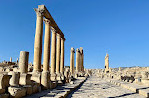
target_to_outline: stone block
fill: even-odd
[[[4,74],[0,74],[0,89],[6,89],[9,85],[9,81],[11,77],[11,75]]]
[[[144,96],[148,98],[149,98],[149,88],[147,89],[141,89],[139,90],[139,94]]]
[[[39,73],[33,72],[31,78],[31,80],[37,83],[41,84],[41,73]]]
[[[35,93],[41,92],[41,87],[39,83],[34,83],[32,87],[32,92]]]
[[[0,98],[9,98],[9,94],[0,94]]]
[[[20,78],[19,83],[21,85],[31,85],[32,84],[31,79],[31,74],[30,74],[22,73],[24,74],[20,74]]]
[[[42,72],[41,81],[42,89],[49,89],[50,85],[50,73],[48,72],[43,72],[45,71]]]
[[[0,89],[0,94],[4,94],[5,93],[5,89]]]
[[[9,92],[11,97],[15,98],[19,98],[25,96],[26,96],[26,89],[22,87],[8,87],[8,92]]]
[[[57,81],[52,81],[51,84],[50,89],[52,89],[56,88],[57,84],[58,84]]]
[[[31,95],[33,93],[33,89],[31,85],[26,85],[22,87],[26,88],[26,93],[27,95]]]

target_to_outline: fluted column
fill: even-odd
[[[65,38],[61,38],[61,54],[60,67],[60,73],[63,74],[64,74],[64,44]]]
[[[71,49],[70,53],[71,51],[70,56],[70,70],[72,76],[74,73],[74,54],[75,52],[74,48],[71,48]]]
[[[76,52],[76,72],[79,72],[80,70],[80,51],[77,47]]]
[[[57,34],[57,40],[56,53],[56,73],[59,74],[60,74],[60,52],[61,48],[60,50],[61,40],[61,36],[58,32]]]
[[[43,65],[43,71],[49,71],[49,67],[50,55],[50,43],[51,37],[50,24],[50,20],[46,19],[44,19],[45,25],[45,31],[44,44],[44,52]]]
[[[55,71],[56,67],[56,31],[52,26],[51,28],[52,34],[52,38],[51,51],[51,80],[54,81],[55,81],[56,78],[55,73],[56,69]]]
[[[42,42],[43,28],[43,18],[44,10],[38,9],[39,8],[35,9],[37,17],[36,24],[36,31],[35,35],[34,50],[34,72],[40,72],[41,70],[41,63],[42,49]]]

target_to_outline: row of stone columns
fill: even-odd
[[[56,81],[56,76],[62,76],[60,75],[64,73],[64,43],[65,39],[61,32],[57,32],[59,31],[55,29],[57,28],[54,28],[52,23],[51,23],[50,19],[44,18],[46,19],[43,19],[44,17],[45,12],[39,8],[35,9],[37,17],[36,24],[36,32],[35,36],[34,51],[34,67],[33,71],[37,73],[42,71],[41,69],[41,65],[42,49],[42,44],[43,26],[43,22],[44,20],[45,25],[45,29],[44,44],[44,52],[43,65],[43,69],[42,75],[41,84],[46,86],[48,82],[49,82],[47,78],[49,77],[49,71],[50,71],[51,78],[51,81]],[[50,47],[51,49],[51,66],[50,70],[49,69],[50,57]],[[52,34],[52,40],[51,37],[51,32]]]
[[[76,69],[75,71],[74,68],[74,55],[75,51],[74,48],[71,48],[70,61],[70,71],[72,75],[73,75],[76,70],[76,74],[77,73],[80,72],[84,72],[84,62],[83,64],[84,60],[84,56],[83,49],[81,46],[79,51],[78,47],[76,50]]]
[[[62,37],[60,33],[55,30],[56,29],[52,27],[49,19],[44,19],[45,25],[45,29],[44,46],[44,50],[43,67],[43,71],[49,71],[50,54],[50,47],[51,33],[52,31],[52,35],[51,52],[51,74],[60,73],[60,67],[61,68],[63,68],[64,64],[64,42],[65,38]],[[34,51],[34,72],[41,72],[41,64],[42,48],[42,42],[43,28],[43,24],[44,10],[42,10],[38,8],[36,9],[35,9],[37,17],[36,24],[36,32],[35,36]],[[62,69],[61,69],[62,72],[64,70]],[[60,66],[61,63],[61,67]]]

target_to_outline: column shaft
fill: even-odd
[[[50,24],[50,20],[46,19],[44,19],[45,23],[45,31],[44,44],[44,53],[43,66],[43,71],[49,71],[49,67],[50,55],[50,43],[51,37]]]
[[[64,43],[65,39],[63,38],[61,38],[61,54],[60,67],[60,72],[64,74]]]
[[[80,53],[78,52],[80,52],[78,48],[77,47],[76,54],[76,72],[79,72],[80,70],[80,64],[79,66],[80,62]]]
[[[37,15],[36,26],[35,43],[34,41],[34,71],[40,72],[41,70],[41,63],[42,49],[42,42],[43,28],[43,11],[42,11],[39,9],[35,9]]]
[[[71,48],[70,61],[70,69],[71,75],[74,74],[74,48]]]
[[[59,74],[60,72],[60,47],[61,37],[59,33],[57,33],[57,41],[56,54],[56,73]]]
[[[56,64],[55,60],[56,62],[56,57],[55,59],[56,55],[56,30],[52,27],[51,26],[52,34],[52,39],[51,52],[51,74],[54,74],[55,72]]]

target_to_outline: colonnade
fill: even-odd
[[[73,76],[76,71],[76,74],[80,72],[84,72],[84,56],[83,49],[81,46],[79,51],[78,47],[76,50],[76,70],[74,70],[74,55],[75,51],[74,48],[71,48],[70,59],[70,71]]]
[[[39,5],[38,8],[35,8],[36,16],[37,16],[36,23],[36,31],[35,35],[34,50],[34,59],[33,63],[34,65],[33,72],[38,73],[42,72],[44,76],[50,71],[51,79],[51,81],[56,81],[56,76],[64,73],[64,42],[65,40],[64,35],[61,30],[60,30],[50,14],[44,5]],[[42,45],[43,27],[43,20],[45,24],[45,30],[44,43],[44,47],[43,64],[43,72],[41,68],[42,50]],[[49,71],[50,55],[50,49],[51,51],[51,67]],[[44,81],[48,79],[43,79]],[[52,34],[52,39],[51,36],[51,32]],[[42,80],[41,81],[42,83]]]

